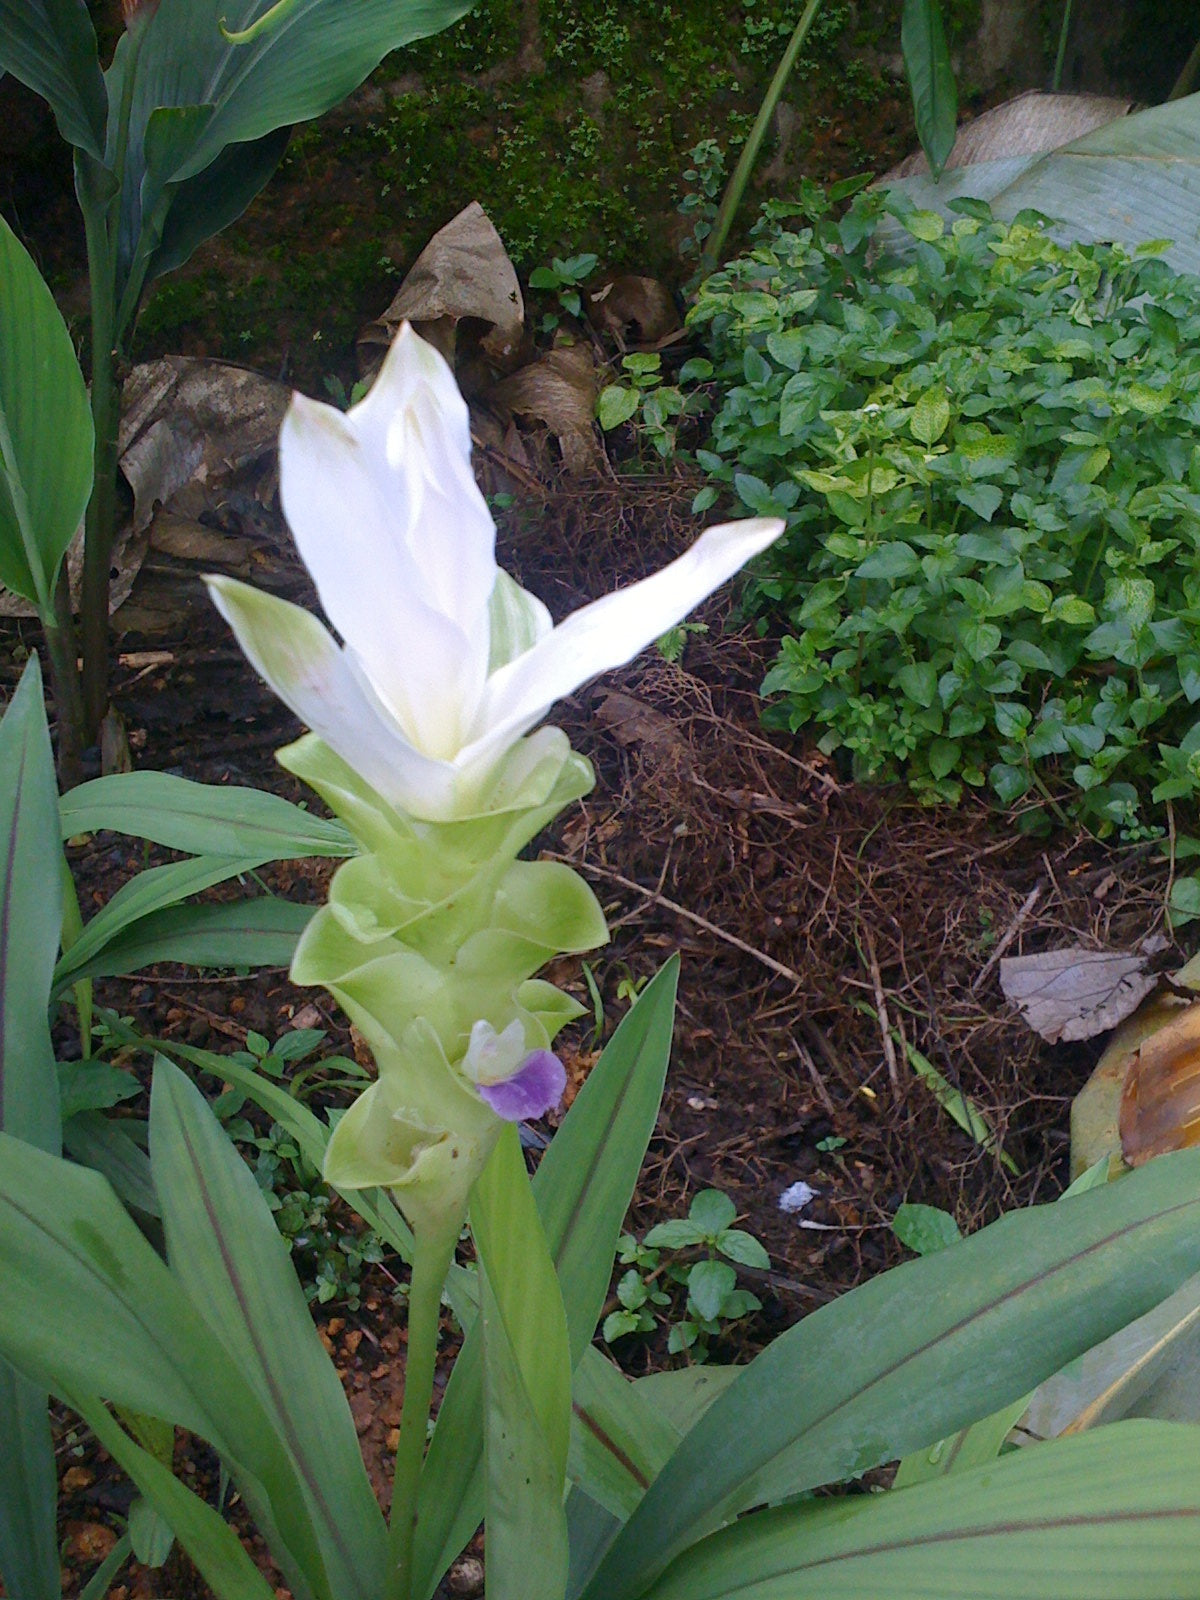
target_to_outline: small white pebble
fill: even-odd
[[[790,1214],[798,1213],[810,1204],[819,1192],[803,1181],[798,1181],[784,1190],[780,1196],[778,1204],[781,1211]]]

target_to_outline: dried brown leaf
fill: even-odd
[[[1006,999],[1018,1008],[1024,1020],[1049,1043],[1086,1039],[1107,1031],[1129,1016],[1156,984],[1156,979],[1146,973],[1146,955],[1089,950],[1080,946],[1001,960],[1000,985]]]

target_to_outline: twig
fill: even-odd
[[[990,956],[971,984],[971,993],[977,992],[1015,939],[1024,923],[1039,901],[1043,891],[1043,885],[1039,883],[1030,892],[1009,923]]]
[[[546,852],[546,858],[565,862],[587,873],[599,875],[624,887],[669,910],[758,961],[772,971],[799,986],[805,982],[798,972],[673,900],[654,890],[648,889],[616,872],[589,862],[576,862],[561,854]]]
[[[875,998],[875,1006],[889,1079],[895,1092],[899,1093],[899,1073],[895,1042],[892,1036],[892,1027],[887,1007],[887,1002],[873,939],[865,925],[863,931],[867,949],[868,964]]]
[[[809,1049],[800,1040],[794,1040],[795,1046],[798,1057],[806,1069],[815,1090],[825,1109],[831,1118],[837,1117],[836,1109]],[[782,1136],[776,1134],[776,1139]]]

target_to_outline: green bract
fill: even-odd
[[[499,1034],[516,1020],[522,1027],[526,1052],[546,1048],[563,1025],[581,1012],[576,1002],[533,974],[556,954],[591,949],[608,938],[603,915],[591,891],[573,871],[557,863],[517,860],[517,854],[562,808],[591,789],[594,774],[559,730],[545,730],[511,749],[478,815],[444,823],[415,821],[387,804],[313,734],[280,752],[281,763],[317,791],[359,840],[364,851],[337,869],[326,906],[317,912],[302,937],[291,968],[295,982],[325,986],[341,1004],[371,1046],[380,1076],[338,1123],[326,1157],[326,1177],[338,1187],[392,1186],[409,1218],[461,1209],[501,1130],[502,1122],[475,1091],[463,1067],[473,1028],[482,1020]]]
[[[875,193],[858,199],[836,225],[810,195],[814,225],[795,232],[760,224],[758,247],[703,284],[690,320],[708,342],[719,398],[701,465],[758,513],[786,514],[789,529],[751,585],[750,605],[788,630],[763,689],[781,697],[772,718],[795,729],[815,722],[824,751],[848,750],[860,776],[905,776],[919,790],[945,799],[986,784],[1009,805],[1032,791],[1074,789],[1071,804],[1096,827],[1140,827],[1144,803],[1197,792],[1189,731],[1200,692],[1200,451],[1195,443],[1200,324],[1196,284],[1144,250],[1057,244],[1034,213],[1001,225],[980,202],[958,201],[953,222]],[[909,255],[866,263],[880,217],[890,207],[911,235]]]

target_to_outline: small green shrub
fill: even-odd
[[[783,625],[780,653],[763,686],[776,725],[817,727],[822,750],[846,753],[858,777],[905,778],[926,796],[952,800],[986,784],[1008,805],[1033,797],[1135,838],[1149,827],[1146,801],[1194,797],[1200,787],[1200,736],[1192,732],[1200,682],[1200,285],[1157,259],[1157,246],[1059,245],[1033,213],[1003,225],[980,202],[958,201],[952,225],[896,196],[860,195],[836,222],[830,198],[808,187],[797,205],[769,207],[752,251],[703,283],[690,317],[712,360],[710,437],[695,459],[751,511],[785,515],[789,531],[751,582],[746,602],[765,627]],[[907,251],[877,258],[885,222]]]
[[[737,1207],[720,1190],[706,1189],[694,1196],[687,1218],[671,1219],[651,1229],[642,1240],[624,1233],[618,1242],[617,1263],[627,1268],[615,1286],[620,1308],[605,1316],[601,1334],[608,1344],[634,1333],[649,1334],[662,1322],[669,1324],[668,1351],[696,1363],[707,1360],[712,1345],[731,1325],[761,1308],[761,1302],[750,1292],[737,1286],[737,1264],[765,1270],[771,1265],[766,1250],[754,1236],[733,1226]]]

